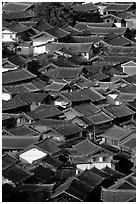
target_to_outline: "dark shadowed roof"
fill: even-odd
[[[53,198],[65,192],[66,193],[74,197],[80,201],[84,201],[87,197],[90,192],[90,190],[91,192],[93,188],[92,188],[83,182],[78,179],[74,178],[71,178],[57,188],[55,191],[56,192],[52,195],[52,199]]]
[[[104,178],[98,175],[91,171],[86,169],[86,170],[81,173],[81,174],[77,176],[78,179],[85,183],[93,188],[94,188],[100,184],[101,184],[101,183],[104,179]]]
[[[5,169],[14,164],[17,163],[18,160],[14,157],[9,154],[5,154],[3,155],[2,156],[2,169]]]
[[[21,183],[25,181],[26,180],[31,177],[31,174],[30,174],[21,167],[15,164],[16,165],[13,165],[8,168],[4,170],[3,170],[2,174],[4,178],[6,178],[11,181],[15,183]]]
[[[35,177],[42,182],[46,183],[51,181],[55,176],[54,170],[53,172],[50,168],[46,168],[42,166],[39,166],[32,171],[33,172]]]
[[[101,177],[105,178],[109,178],[110,176],[111,175],[107,175],[109,174],[105,172],[100,169],[99,169],[94,166],[91,170],[90,168],[90,171],[100,176]]]
[[[121,179],[121,178],[125,177],[125,174],[122,173],[112,169],[113,168],[111,168],[107,166],[102,169],[101,170],[107,173],[116,177],[117,179]]]
[[[4,85],[16,82],[19,82],[27,80],[31,79],[29,80],[36,78],[36,75],[33,74],[25,69],[16,69],[16,70],[4,72],[2,75],[2,84]]]
[[[63,163],[56,158],[48,154],[46,156],[41,159],[40,163],[44,164],[48,164],[52,166],[57,168],[61,166]]]

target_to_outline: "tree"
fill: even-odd
[[[62,4],[58,2],[43,2],[35,5],[34,10],[35,13],[37,17],[38,23],[42,23],[46,22],[53,26],[63,27],[64,25],[68,24],[74,27],[75,23],[76,14],[70,6],[65,6]]]
[[[39,74],[38,70],[40,67],[39,63],[35,60],[31,60],[33,61],[28,62],[27,67],[28,71],[29,71],[34,74],[37,75]]]

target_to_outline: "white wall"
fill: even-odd
[[[16,38],[16,34],[11,32],[12,31],[4,30],[2,32],[2,42],[14,42]]]
[[[8,93],[2,93],[2,100],[3,100],[7,101],[11,99],[11,95]]]

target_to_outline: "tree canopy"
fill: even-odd
[[[75,18],[76,14],[73,9],[69,6],[65,6],[62,4],[58,2],[43,2],[35,5],[34,11],[37,17],[38,23],[42,23],[46,22],[53,26],[63,27],[64,25],[68,24],[72,26],[74,26],[75,22]]]

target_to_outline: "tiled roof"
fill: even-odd
[[[123,67],[135,67],[136,65],[136,63],[132,61],[129,61],[121,65]]]
[[[112,3],[107,6],[105,10],[112,11],[118,11],[116,12],[123,11],[127,11],[133,4],[129,2],[127,3],[129,4],[123,4],[123,1],[122,4]]]
[[[9,62],[17,66],[22,66],[26,64],[27,62],[28,61],[24,58],[18,55],[15,55],[10,57],[6,60]]]
[[[56,43],[52,43],[51,46],[50,50],[52,51],[57,50],[59,50],[64,47],[65,48],[66,48],[74,52],[80,54],[78,53],[82,53],[89,52],[93,43],[66,43],[54,42]]]
[[[50,155],[58,152],[61,150],[57,145],[57,143],[51,140],[46,138],[46,139],[43,140],[35,144],[35,146],[39,148],[41,150],[50,154]]]
[[[45,120],[39,119],[41,120],[36,121],[31,124],[33,126],[37,125],[49,127],[56,128],[59,126],[64,126],[64,125],[69,123],[70,122],[63,120],[61,120],[57,119],[59,120],[51,119],[43,119]]]
[[[130,149],[131,150],[135,149],[136,147],[136,137],[132,137],[128,139],[119,145],[122,147],[125,147]]]
[[[122,87],[118,88],[118,92],[119,91],[122,93],[136,93],[136,85],[132,84],[129,84],[124,87]],[[124,80],[125,80],[125,79],[124,78]]]
[[[123,103],[128,102],[133,102],[136,98],[136,94],[134,93],[121,93],[117,96],[116,101],[125,102]]]
[[[52,195],[52,199],[53,198],[63,193],[64,193],[68,192],[66,193],[69,194],[71,196],[75,197],[78,201],[84,201],[90,192],[94,188],[92,188],[83,182],[82,183],[79,179],[73,178],[71,178],[69,179],[64,183],[58,187],[55,191],[56,192]]]
[[[49,168],[46,168],[42,166],[39,166],[32,171],[33,172],[35,177],[40,181],[45,183],[49,182],[55,177],[55,173]]]
[[[17,158],[14,157],[9,154],[5,154],[3,155],[2,156],[2,170],[5,169],[14,164],[17,163],[18,159],[17,161]]]
[[[57,74],[55,78],[64,79],[72,79],[76,78],[81,74],[82,70],[81,66],[80,68],[62,68],[58,69],[58,70]]]
[[[45,32],[57,38],[61,38],[65,37],[70,34],[70,33],[58,27],[55,27],[51,29],[46,31]]]
[[[96,152],[102,148],[97,145],[93,143],[87,139],[86,139],[81,142],[73,146],[73,148],[77,150],[81,155],[91,155],[95,153]]]
[[[130,76],[124,79],[125,81],[131,84],[132,83],[136,84],[136,75],[132,75],[134,76]]]
[[[128,19],[135,18],[135,15],[129,12],[125,12],[127,11],[123,12],[125,11],[121,12],[118,12],[115,14],[114,15],[120,18],[124,19]]]
[[[43,31],[47,31],[53,28],[53,26],[52,26],[46,22],[45,23],[39,24],[34,27],[36,29],[41,32]]]
[[[71,33],[71,35],[79,35],[81,32],[75,28],[68,25],[66,25],[62,27],[64,30]]]
[[[37,136],[39,135],[39,133],[31,128],[30,128],[27,126],[18,126],[20,127],[11,128],[13,129],[8,129],[8,132],[15,136],[22,136],[20,137],[24,136],[28,137]]]
[[[20,23],[16,22],[14,22],[10,23],[7,27],[6,25],[6,28],[11,30],[16,33],[21,33],[27,31],[29,28],[26,26]]]
[[[18,165],[12,165],[12,166],[6,169],[2,172],[3,177],[6,178],[11,181],[15,183],[21,183],[25,181],[26,180],[31,177],[31,174],[26,171]]]
[[[76,5],[72,5],[72,8],[77,12],[85,12],[98,10],[98,7],[91,2],[91,3],[80,4]]]
[[[96,102],[101,101],[105,99],[105,97],[98,92],[92,88],[85,88],[87,89],[83,89],[79,91],[79,93],[85,95],[90,98],[92,102]]]
[[[2,13],[2,17],[3,19],[8,21],[9,20],[15,19],[14,20],[18,19],[16,20],[20,19],[31,18],[35,17],[35,15],[32,11],[26,10],[28,11],[23,11],[15,13],[15,12]]]
[[[69,58],[70,61],[77,65],[81,65],[86,62],[87,62],[87,59],[83,56],[73,56]]]
[[[57,92],[62,90],[67,84],[67,83],[56,82],[52,82],[51,84],[46,86],[45,89],[45,90],[50,91],[57,91]]]
[[[117,27],[110,27],[112,28],[106,27],[97,27],[87,26],[87,29],[91,34],[104,35],[111,33],[113,33],[123,35],[127,30],[127,28],[125,27],[119,27],[121,28]]]
[[[9,12],[19,12],[24,11],[30,8],[33,4],[32,3],[26,4],[22,2],[23,3],[19,2],[21,3],[17,2],[8,2],[2,7],[2,11]]]
[[[93,64],[91,65],[84,65],[84,69],[90,73],[94,74],[98,72],[103,69],[105,65],[103,64]]]
[[[62,56],[62,57],[59,58],[53,61],[52,63],[59,67],[73,67],[76,65],[74,63],[70,62],[67,58]]]
[[[105,132],[102,136],[102,137],[115,139],[116,141],[116,139],[120,141],[128,137],[133,131],[131,129],[127,129],[114,125],[114,126],[110,128],[106,131]]]
[[[116,118],[124,117],[127,116],[132,115],[135,113],[133,111],[126,106],[124,105],[110,105],[104,108],[104,109],[110,113]]]
[[[81,173],[81,174],[77,176],[78,179],[85,183],[93,188],[94,188],[99,185],[101,184],[104,179],[104,178],[96,174],[90,170],[87,170],[86,168],[86,170]]]
[[[67,136],[73,135],[79,133],[83,131],[84,130],[77,125],[73,124],[65,124],[67,125],[60,126],[56,128],[54,128],[55,130],[66,137]]]
[[[126,176],[125,175],[125,174],[122,173],[118,171],[114,170],[111,168],[107,166],[103,168],[102,171],[103,171],[111,175],[112,175],[118,179],[120,179]]]
[[[43,119],[50,118],[56,116],[62,115],[62,113],[56,106],[52,105],[42,105],[40,106],[31,113],[34,113],[38,119]]]
[[[13,94],[17,94],[21,92],[33,92],[41,90],[39,89],[32,84],[33,83],[26,83],[28,84],[23,84],[10,86],[10,85],[3,86],[4,90],[7,90],[5,91]]]
[[[13,137],[9,136],[11,137],[7,136],[4,136],[2,139],[2,149],[9,150],[23,150],[29,146],[34,144],[38,142],[40,137],[38,136],[24,137],[18,136],[20,137],[16,136],[11,136]]]
[[[63,164],[61,161],[54,157],[48,154],[46,155],[48,156],[43,157],[40,162],[42,164],[49,164],[50,166],[58,168],[59,167]]]
[[[92,169],[89,170],[94,173],[96,173],[94,174],[101,176],[99,177],[108,178],[111,176],[109,175],[107,175],[109,174],[105,172],[100,169],[99,169],[94,166]]]
[[[79,22],[77,21],[75,25],[75,28],[79,30],[86,30],[87,28],[87,26],[98,27],[112,27],[113,23],[103,23],[105,22],[100,23],[86,22]]]
[[[77,43],[96,43],[102,40],[101,39],[99,36],[73,36],[74,41]]]
[[[3,113],[5,111],[7,111],[21,107],[24,107],[28,105],[28,104],[23,101],[20,99],[16,97],[17,98],[14,97],[13,99],[6,101],[3,100],[2,103],[2,109]]]
[[[84,104],[75,106],[73,106],[74,109],[81,113],[85,116],[89,116],[93,114],[99,110],[100,109],[96,107],[98,106],[93,105],[95,104],[89,103],[88,104]]]
[[[89,124],[94,125],[99,125],[105,123],[110,122],[114,119],[108,116],[108,115],[101,111],[99,112],[94,114],[88,117],[87,116],[88,122]]]
[[[130,199],[135,197],[136,195],[136,190],[130,190],[126,189],[126,190],[117,189],[113,190],[114,189],[110,190],[108,189],[102,188],[101,194],[101,198],[103,202],[125,202]]]
[[[110,45],[115,46],[119,45],[120,46],[125,46],[129,44],[132,44],[132,41],[126,38],[121,35],[119,35],[111,39],[105,38],[107,39],[103,39],[103,41]]]
[[[62,95],[68,99],[73,102],[81,101],[85,101],[90,100],[90,97],[85,94],[84,94],[79,91],[73,91],[75,92],[62,93]]]
[[[96,80],[95,79],[99,81],[108,80],[109,78],[110,77],[101,71],[98,72],[94,74],[90,75],[90,79],[92,80]]]
[[[20,92],[17,96],[21,99],[27,103],[29,103],[29,104],[34,102],[39,103],[43,102],[48,96],[48,94],[44,93],[40,93],[26,92]]]
[[[30,80],[34,79],[35,77],[36,79],[36,75],[33,74],[25,69],[16,69],[16,70],[4,72],[2,75],[2,84],[4,85],[8,84],[7,85],[12,83],[19,82],[21,83],[21,81]]]
[[[72,80],[70,84],[70,85],[75,86],[76,85],[81,88],[85,88],[92,87],[96,86],[95,82],[90,80],[86,78],[82,75],[81,75],[75,79]]]

